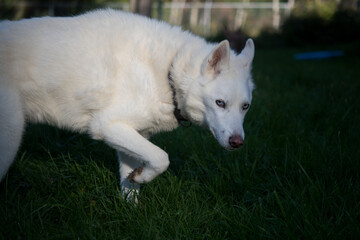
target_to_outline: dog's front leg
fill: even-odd
[[[135,169],[129,174],[128,179],[130,182],[141,183],[145,183],[150,181],[163,172],[168,168],[169,163],[168,154],[158,147],[149,141],[141,135],[134,129],[128,125],[120,122],[111,123],[103,125],[101,130],[103,137],[104,141],[111,146],[121,152],[131,157],[139,160],[143,165]]]

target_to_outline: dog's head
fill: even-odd
[[[229,150],[239,148],[243,143],[245,136],[243,126],[244,118],[250,107],[252,99],[252,92],[254,88],[254,84],[252,80],[251,71],[251,67],[255,49],[253,41],[249,39],[241,53],[238,55],[231,53],[228,41],[223,41],[214,48],[203,62],[199,81],[201,87],[201,91],[203,110],[203,121],[208,127],[220,144],[225,148]]]

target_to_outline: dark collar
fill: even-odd
[[[176,90],[175,88],[173,79],[171,73],[171,69],[168,74],[169,83],[173,94],[173,95],[174,115],[180,125],[185,127],[189,127],[193,124],[183,116],[181,115],[181,111],[178,107],[178,103],[176,99]],[[172,66],[171,67],[172,69]]]

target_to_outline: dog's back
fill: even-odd
[[[92,113],[109,105],[114,94],[121,95],[128,101],[129,97],[124,97],[129,93],[129,89],[136,89],[136,95],[147,94],[149,89],[141,94],[139,85],[155,88],[151,84],[157,84],[161,87],[155,86],[156,90],[162,92],[168,92],[168,88],[162,90],[161,86],[166,85],[168,72],[171,62],[178,50],[188,38],[194,38],[194,36],[182,32],[180,28],[157,22],[152,21],[146,18],[127,13],[110,10],[101,10],[74,17],[64,18],[46,17],[14,22],[7,21],[0,23],[0,80],[2,85],[7,84],[15,87],[21,96],[26,117],[31,121],[44,122],[82,131],[86,131]],[[134,73],[148,75],[146,82],[142,82],[142,77],[135,77]],[[154,73],[155,82],[151,82],[151,77],[149,73]],[[145,68],[149,68],[144,72],[140,72]]]

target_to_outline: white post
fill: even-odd
[[[210,34],[211,30],[211,16],[212,4],[212,0],[207,0],[204,6],[204,35],[207,36]]]
[[[295,4],[295,0],[288,0],[287,7],[287,11],[286,12],[287,16],[290,16],[291,14],[292,9],[293,9]]]
[[[280,26],[280,7],[279,0],[273,0],[273,25],[274,29],[278,30]]]
[[[199,2],[197,1],[195,1],[192,6],[191,8],[190,19],[190,27],[193,29],[197,26],[198,22],[199,5]]]
[[[181,25],[183,16],[184,7],[186,3],[186,1],[184,0],[174,0],[172,3],[177,5],[175,8],[173,4],[171,8],[170,19],[170,23],[177,25]]]
[[[236,11],[234,26],[234,29],[232,30],[237,30],[239,28],[243,25],[245,24],[246,16],[247,16],[246,12],[242,9],[238,8]]]

